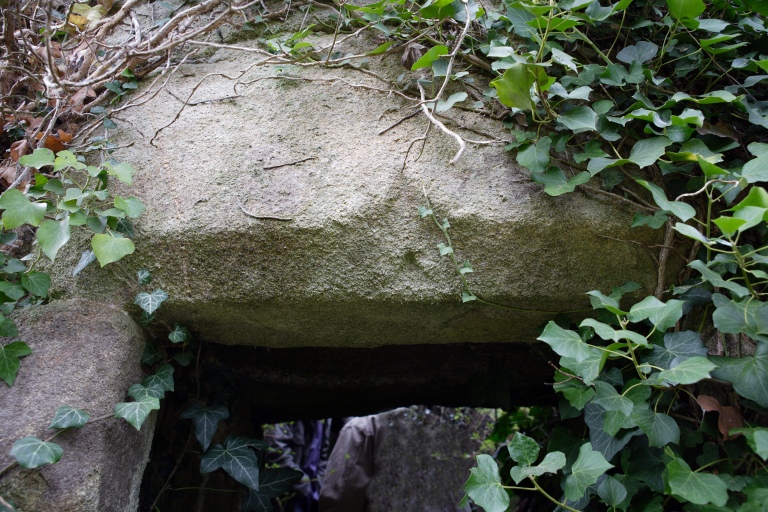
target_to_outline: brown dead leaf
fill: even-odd
[[[696,400],[703,410],[707,412],[714,411],[720,412],[722,406],[716,398],[706,395],[699,395]]]
[[[56,153],[67,148],[63,145],[71,141],[72,135],[59,129],[57,135],[48,135],[44,142],[44,147]],[[38,140],[42,140],[42,133],[38,133],[36,137]]]
[[[14,142],[9,149],[11,158],[14,163],[18,162],[19,158],[24,155],[28,153],[28,142],[25,138]]]
[[[69,99],[69,103],[73,106],[74,110],[78,112],[82,111],[86,98],[96,98],[96,93],[91,88],[85,87],[75,92]]]
[[[715,124],[711,124],[705,121],[702,126],[697,128],[696,131],[701,135],[712,134],[721,137],[729,138],[736,141],[739,141],[739,137],[731,125],[728,124],[721,121]]]
[[[732,429],[744,427],[743,417],[737,408],[730,406],[723,406],[721,409],[718,424],[720,432],[723,433],[725,441],[739,436],[740,432],[730,437],[729,433]]]
[[[696,400],[703,410],[707,412],[715,411],[719,413],[718,420],[718,428],[725,440],[728,440],[737,437],[742,434],[728,435],[731,429],[743,427],[743,418],[740,412],[736,407],[730,406],[723,406],[716,398],[706,395],[699,395]]]
[[[6,165],[4,166],[0,166],[0,182],[4,187],[8,187],[15,181],[16,175],[17,170],[15,165]]]

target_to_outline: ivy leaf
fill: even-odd
[[[516,159],[518,163],[528,169],[533,173],[541,173],[545,171],[550,161],[550,155],[551,139],[548,137],[542,137],[536,142],[529,145],[518,153]]]
[[[740,358],[724,357],[710,357],[719,367],[711,373],[715,378],[731,382],[734,388],[739,395],[754,401],[764,408],[768,408],[768,343],[760,342],[757,346],[755,354],[751,356],[744,356]]]
[[[31,202],[27,196],[17,189],[13,188],[5,191],[0,198],[0,208],[5,210],[2,215],[2,220],[6,229],[12,229],[27,223],[33,226],[38,226],[43,219],[46,211],[46,205],[43,203],[37,203]]]
[[[739,175],[749,183],[763,182],[768,181],[768,154],[763,154],[749,161],[744,165]]]
[[[435,112],[444,112],[448,110],[456,103],[462,102],[467,99],[468,95],[466,92],[459,92],[453,94],[445,100],[439,100],[435,108]]]
[[[609,460],[625,447],[632,437],[643,434],[638,428],[621,435],[611,435],[606,432],[604,428],[607,412],[600,406],[591,402],[586,404],[584,411],[584,418],[586,423],[589,428],[589,438],[594,449],[603,454],[604,457]]]
[[[537,339],[546,343],[560,356],[572,358],[578,362],[584,361],[591,355],[594,349],[585,343],[576,332],[569,330],[562,329],[553,321],[549,321],[542,334]]]
[[[122,418],[137,429],[138,431],[152,410],[157,410],[160,408],[159,399],[154,397],[147,396],[138,401],[130,402],[124,402],[116,404],[114,410],[116,418]]]
[[[668,201],[664,192],[658,185],[642,180],[635,180],[641,185],[651,192],[654,200],[660,208],[673,214],[679,218],[684,222],[696,216],[696,210],[688,203],[677,201]]]
[[[672,141],[665,137],[656,137],[652,138],[639,140],[632,148],[628,160],[643,168],[654,164],[664,153],[666,147],[670,145]]]
[[[679,458],[675,458],[667,464],[665,473],[670,493],[679,499],[700,505],[712,503],[720,507],[724,506],[728,499],[727,485],[719,478],[711,473],[693,472],[686,462]]]
[[[696,18],[703,13],[705,9],[705,5],[702,0],[666,0],[671,15],[675,18],[679,20],[687,18],[693,19]]]
[[[119,209],[123,210],[126,216],[130,218],[138,218],[146,208],[142,201],[135,197],[124,198],[120,196],[116,196],[114,200],[114,206]]]
[[[607,411],[618,411],[622,413],[628,417],[632,412],[634,405],[630,399],[620,395],[612,385],[601,381],[597,381],[593,384],[596,391],[595,397],[592,401]]]
[[[19,159],[19,163],[24,166],[27,166],[39,169],[45,166],[54,164],[55,160],[53,151],[47,148],[39,148],[34,150],[31,155],[24,155]]]
[[[699,260],[693,260],[688,266],[696,270],[701,274],[703,279],[709,282],[714,286],[727,289],[733,293],[736,297],[745,297],[749,294],[749,290],[745,287],[733,281],[729,281],[724,279],[716,272],[707,267],[703,261]]]
[[[527,466],[533,465],[537,459],[539,454],[540,448],[536,441],[524,434],[517,432],[507,447],[511,458],[520,465]]]
[[[254,452],[249,446],[249,441],[240,437],[231,436],[226,439],[225,446],[216,444],[202,455],[200,473],[208,473],[221,468],[237,481],[249,488],[257,491],[259,487],[259,462]]]
[[[43,252],[51,261],[54,261],[59,249],[65,245],[70,240],[70,235],[69,216],[61,221],[49,220],[43,220],[37,231],[37,238]]]
[[[122,235],[111,232],[104,234],[99,234],[94,236],[91,243],[94,254],[102,267],[110,263],[121,260],[124,256],[134,253],[135,248],[134,244],[130,239],[122,237]]]
[[[736,334],[742,332],[752,338],[768,342],[768,308],[768,304],[747,298],[740,302],[733,301],[718,293],[712,295],[712,300],[716,307],[713,317],[714,326],[723,333]]]
[[[48,428],[50,429],[79,428],[86,424],[91,415],[84,410],[74,408],[70,406],[60,406],[56,411],[54,418]]]
[[[94,261],[96,260],[95,253],[91,250],[82,252],[80,259],[78,263],[72,272],[72,276],[76,276],[78,274],[88,266]]]
[[[150,315],[155,312],[164,301],[168,298],[168,294],[161,289],[157,289],[150,293],[146,292],[142,292],[136,295],[135,299],[135,303],[141,307],[146,313]]]
[[[424,68],[430,67],[434,61],[438,60],[442,55],[447,55],[449,51],[448,47],[443,45],[438,45],[431,48],[420,58],[412,65],[411,69],[412,71]]]
[[[157,387],[147,387],[141,384],[133,384],[128,390],[127,395],[135,399],[136,401],[140,401],[147,397],[157,398],[158,400],[164,398],[165,391]]]
[[[18,373],[20,365],[19,359],[32,353],[31,349],[23,342],[19,341],[15,341],[0,347],[0,377],[9,387],[12,386]]]
[[[663,447],[669,444],[679,444],[680,432],[679,427],[676,421],[668,415],[648,409],[635,409],[632,413],[631,418],[647,436],[651,447]]]
[[[282,467],[266,470],[261,472],[259,478],[259,487],[258,494],[271,498],[278,497],[291,489],[295,483],[301,480],[304,476],[303,472],[290,468]]]
[[[531,98],[530,89],[534,82],[534,75],[527,64],[518,62],[509,67],[502,76],[496,78],[489,84],[496,89],[499,101],[504,105],[508,107],[524,110],[530,110],[533,104]]]
[[[626,315],[627,313],[621,310],[617,299],[613,297],[607,296],[596,289],[586,293],[590,296],[590,302],[594,310],[595,309],[606,309],[612,313],[618,315]]]
[[[140,269],[137,273],[137,280],[139,285],[142,286],[148,285],[152,280],[151,274],[148,270],[144,269]]]
[[[564,489],[566,497],[570,500],[576,501],[583,497],[587,488],[597,482],[598,478],[608,470],[614,466],[608,462],[601,453],[593,450],[591,443],[588,442],[581,446],[578,457],[571,469],[571,474],[566,478]]]
[[[38,297],[46,297],[51,283],[51,278],[47,273],[39,272],[29,272],[31,273],[22,275],[21,283],[24,288],[32,294]]]
[[[188,340],[190,335],[188,330],[184,327],[176,325],[173,331],[168,336],[169,340],[173,343],[178,343],[183,342]]]
[[[627,496],[627,489],[619,480],[612,476],[608,476],[598,487],[597,492],[601,499],[609,506],[615,508],[625,500]]]
[[[587,402],[589,402],[595,394],[595,390],[578,380],[568,376],[560,372],[555,372],[555,378],[556,382],[553,387],[556,392],[562,393],[571,406],[578,410],[582,410]]]
[[[591,108],[585,106],[581,106],[570,110],[562,115],[558,115],[557,121],[569,129],[574,133],[578,133],[588,131],[596,131],[597,115]]]
[[[128,185],[132,185],[132,176],[135,171],[132,166],[126,163],[119,163],[115,164],[107,161],[104,165],[109,175],[117,176],[117,179]]]
[[[532,173],[531,177],[534,182],[545,185],[544,192],[551,196],[558,196],[566,193],[570,193],[574,191],[578,185],[586,183],[590,180],[591,176],[590,172],[584,171],[569,179],[563,170],[555,167],[550,167],[543,174],[537,173]]]
[[[745,436],[750,447],[758,455],[764,460],[768,462],[768,428],[758,427],[754,428],[741,428],[731,429],[729,433],[731,437],[739,433]]]
[[[637,44],[628,46],[621,50],[616,56],[617,59],[625,63],[630,64],[636,61],[642,63],[652,60],[658,53],[659,47],[655,44],[648,41],[639,41]]]
[[[566,465],[566,457],[564,453],[557,451],[547,453],[541,463],[536,466],[515,466],[511,468],[510,475],[517,485],[526,478],[539,476],[545,473],[556,473]]]
[[[63,449],[57,444],[50,442],[45,442],[34,436],[28,436],[14,442],[10,454],[15,457],[19,465],[24,468],[31,469],[58,462],[63,454]]]
[[[470,476],[464,486],[464,489],[470,498],[487,512],[505,512],[509,506],[510,502],[510,498],[506,491],[502,488],[498,466],[494,459],[490,456],[485,454],[477,455],[477,466],[470,469]]]
[[[693,331],[681,331],[679,332],[669,332],[664,335],[664,346],[654,345],[651,353],[644,358],[643,362],[665,369],[669,369],[675,361],[680,362],[692,357],[703,357],[707,355],[707,350],[700,338],[699,334]]]
[[[627,317],[631,322],[636,323],[648,319],[655,326],[658,331],[663,332],[675,325],[682,316],[682,308],[685,301],[675,300],[671,300],[666,303],[660,301],[652,296],[648,296],[640,302],[633,305]]]
[[[141,385],[149,389],[156,389],[162,392],[163,394],[168,391],[174,391],[174,382],[173,378],[174,368],[169,364],[164,364],[158,369],[156,373],[143,379]]]
[[[656,377],[659,382],[666,381],[674,385],[682,384],[684,385],[696,383],[703,379],[710,378],[710,372],[718,367],[705,357],[695,356],[684,360],[668,370],[664,370],[658,373]]]
[[[193,420],[196,438],[202,447],[204,451],[208,450],[211,441],[218,427],[219,420],[229,418],[229,410],[223,405],[216,405],[209,407],[205,407],[198,402],[192,401],[185,411],[181,415],[182,418]]]

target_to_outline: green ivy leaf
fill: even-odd
[[[627,317],[631,322],[636,323],[648,319],[655,326],[657,331],[664,332],[675,325],[682,316],[684,301],[676,300],[671,300],[666,303],[660,301],[652,296],[648,296],[640,302],[633,305]]]
[[[126,163],[114,163],[108,162],[104,164],[104,165],[109,175],[117,176],[117,179],[128,185],[132,185],[132,176],[135,171],[132,166]]]
[[[687,18],[694,19],[703,13],[706,7],[702,0],[666,0],[671,15],[678,20],[686,19]]]
[[[587,402],[589,402],[595,394],[595,390],[578,380],[568,376],[560,372],[555,372],[555,378],[556,382],[553,389],[557,392],[562,393],[571,406],[578,410],[582,410]]]
[[[712,372],[715,378],[731,382],[734,388],[739,395],[754,401],[764,408],[768,408],[768,343],[760,342],[757,346],[755,354],[751,356],[744,356],[739,358],[711,356],[711,360],[717,364],[718,368]]]
[[[43,219],[46,211],[46,204],[31,202],[27,196],[17,189],[13,188],[5,191],[0,198],[0,208],[5,210],[2,215],[2,220],[6,229],[12,229],[27,223],[33,226],[38,226]]]
[[[590,302],[594,310],[595,309],[606,309],[612,313],[618,315],[626,315],[627,313],[620,309],[618,301],[616,298],[608,296],[597,290],[593,290],[587,293],[590,297]]]
[[[729,433],[732,436],[739,433],[745,436],[750,447],[758,455],[764,460],[768,462],[768,428],[758,427],[754,428],[741,428],[731,429]]]
[[[502,76],[497,78],[490,82],[490,85],[496,89],[499,101],[504,105],[511,108],[517,108],[523,110],[530,110],[533,104],[531,98],[530,89],[536,79],[530,69],[530,65],[518,62],[508,68]]]
[[[54,418],[48,428],[50,429],[79,428],[86,424],[91,416],[84,410],[74,408],[70,406],[61,406],[56,410]]]
[[[659,48],[658,45],[648,41],[640,41],[633,45],[625,46],[616,56],[617,59],[625,63],[630,64],[636,61],[642,63],[652,60],[658,53]]]
[[[19,163],[24,166],[32,167],[38,169],[48,165],[53,165],[55,160],[54,153],[50,149],[44,148],[39,148],[34,150],[31,155],[24,155],[19,159]]]
[[[177,343],[184,342],[188,340],[190,336],[189,331],[184,327],[176,325],[173,331],[168,336],[169,340],[173,343]]]
[[[601,499],[609,506],[615,508],[625,500],[627,496],[627,489],[619,480],[612,476],[607,476],[598,487],[597,492]]]
[[[447,55],[449,51],[448,47],[443,45],[438,45],[431,48],[419,59],[412,65],[411,70],[413,71],[424,68],[431,67],[432,63],[437,60],[443,55]]]
[[[0,312],[0,337],[11,337],[18,336],[18,332],[12,318],[6,318]],[[13,302],[8,304],[13,305]]]
[[[710,378],[710,372],[718,367],[705,357],[697,356],[681,361],[670,369],[659,372],[656,377],[659,382],[667,381],[673,385],[683,384],[684,385],[696,383],[703,379]]]
[[[142,384],[134,384],[129,388],[127,392],[128,396],[133,397],[136,401],[140,401],[147,397],[157,398],[158,400],[164,398],[165,394],[165,391],[157,386],[147,387]]]
[[[683,361],[692,357],[705,357],[707,354],[707,349],[701,340],[699,334],[693,331],[681,331],[679,332],[669,332],[664,335],[664,346],[654,345],[651,353],[644,357],[643,362],[663,369],[670,369],[672,365]]]
[[[666,197],[666,195],[660,187],[652,183],[642,180],[635,180],[641,185],[651,192],[654,200],[660,208],[673,214],[679,218],[684,222],[696,216],[696,210],[688,203],[677,201],[669,201]]]
[[[675,458],[666,465],[666,480],[671,494],[678,499],[700,505],[705,505],[711,503],[721,507],[725,505],[728,499],[727,485],[715,475],[701,472],[693,472],[688,464],[681,459]]]
[[[703,279],[709,282],[714,286],[726,289],[732,292],[735,296],[740,298],[750,295],[749,291],[746,287],[741,285],[736,282],[723,279],[718,273],[708,268],[704,262],[700,260],[693,260],[688,266],[698,271],[701,275]]]
[[[534,182],[545,185],[544,192],[551,196],[558,196],[567,193],[573,192],[577,186],[586,183],[590,180],[591,176],[589,172],[584,171],[571,178],[568,177],[563,170],[555,167],[549,167],[543,174],[539,173],[532,173],[531,177]]]
[[[119,234],[109,231],[108,233],[95,235],[92,240],[91,243],[94,254],[102,267],[110,263],[118,261],[124,257],[134,252],[135,248],[134,244],[130,239],[126,238]]]
[[[614,466],[608,462],[602,454],[592,449],[592,444],[588,442],[581,446],[578,457],[565,481],[564,490],[566,496],[569,500],[576,501],[583,497],[587,488],[597,482],[598,478],[608,470]]]
[[[23,274],[21,278],[21,283],[24,288],[32,294],[38,297],[46,297],[51,284],[51,278],[47,273],[39,272],[31,272],[28,274]]]
[[[542,137],[537,141],[526,146],[523,150],[519,151],[516,157],[516,161],[521,165],[528,169],[533,173],[540,173],[544,172],[549,164],[550,156],[551,139],[548,137]]]
[[[477,456],[477,466],[470,469],[470,476],[464,486],[464,489],[470,498],[487,512],[506,512],[510,504],[510,500],[509,496],[502,486],[498,466],[494,459],[490,455],[482,454]]]
[[[507,447],[511,458],[520,465],[526,466],[530,466],[534,464],[538,457],[540,449],[535,440],[519,432],[514,435],[512,440]]]
[[[216,444],[201,456],[201,473],[208,473],[221,468],[236,480],[250,489],[259,490],[259,461],[250,446],[250,441],[245,438],[231,436],[226,439],[225,446]]]
[[[597,381],[593,384],[596,391],[595,396],[592,401],[607,411],[619,411],[625,416],[629,416],[632,412],[634,405],[632,401],[617,392],[613,385],[601,381]]]
[[[721,294],[717,293],[712,295],[712,300],[716,307],[713,317],[714,326],[723,333],[738,334],[742,332],[752,338],[763,341],[768,343],[768,304],[748,298],[738,302],[729,299]]]
[[[124,198],[120,196],[116,196],[114,200],[114,206],[122,211],[130,218],[138,218],[146,208],[144,204],[140,199],[133,197]]]
[[[466,92],[458,92],[453,94],[444,100],[439,100],[435,108],[435,112],[444,112],[448,110],[456,103],[462,102],[467,99],[468,95]]]
[[[192,401],[187,408],[181,415],[182,418],[193,420],[196,438],[205,452],[207,450],[216,431],[220,420],[225,419],[229,417],[229,410],[223,405],[214,405],[209,407],[205,407],[197,401]]]
[[[141,385],[149,389],[156,389],[162,391],[164,397],[164,393],[168,391],[174,392],[174,381],[173,377],[174,369],[170,364],[164,364],[157,370],[155,374],[148,376],[142,380]]]
[[[679,444],[680,436],[680,432],[679,427],[676,421],[668,415],[648,409],[636,409],[632,413],[631,418],[647,436],[651,447],[663,447],[669,444]]]
[[[581,106],[572,109],[565,113],[557,116],[557,121],[563,125],[574,133],[577,133],[596,130],[597,120],[597,114],[590,108],[585,106]]]
[[[142,292],[136,295],[135,299],[135,303],[141,307],[146,313],[150,315],[154,313],[164,301],[168,298],[168,294],[161,289],[157,289],[150,293],[146,292]]]
[[[563,357],[568,357],[580,362],[588,358],[595,350],[584,342],[576,332],[569,330],[562,329],[553,321],[549,321],[542,334],[537,339],[546,343],[559,355]]]
[[[130,402],[124,402],[116,404],[114,411],[116,418],[123,418],[138,431],[152,410],[158,410],[160,406],[158,398],[147,396],[138,401]]]
[[[0,377],[9,387],[13,385],[19,369],[20,365],[19,359],[32,353],[31,349],[23,342],[19,341],[15,341],[0,347]]]
[[[58,462],[63,454],[63,449],[57,444],[50,442],[45,442],[34,436],[28,436],[14,442],[10,454],[15,457],[19,465],[24,468],[31,469]]]
[[[61,221],[49,220],[43,220],[37,231],[37,238],[43,253],[53,262],[58,252],[70,239],[70,228],[69,217],[67,217]]]
[[[291,490],[294,484],[301,480],[304,476],[303,472],[290,468],[283,467],[268,469],[260,472],[259,479],[259,488],[257,492],[249,488],[249,496],[244,505],[245,512],[250,510],[271,512],[272,508],[271,499],[279,496]],[[266,504],[266,508],[259,509],[255,508],[249,509],[248,501],[255,499]]]
[[[546,473],[556,473],[566,465],[566,458],[564,453],[557,451],[547,453],[541,463],[536,466],[515,466],[511,468],[510,475],[517,485],[526,478],[539,476]]]

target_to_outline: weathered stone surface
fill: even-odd
[[[590,307],[584,292],[594,289],[608,290],[632,278],[651,291],[655,283],[655,265],[642,244],[656,244],[658,232],[630,228],[632,210],[579,192],[556,198],[548,197],[515,165],[514,156],[499,145],[471,145],[455,166],[447,164],[457,150],[454,140],[433,129],[422,156],[415,162],[418,144],[402,168],[411,141],[425,133],[426,119],[417,116],[380,135],[381,131],[411,112],[409,102],[395,95],[351,87],[333,78],[377,88],[388,87],[372,77],[346,68],[326,70],[293,66],[255,66],[235,82],[220,75],[233,76],[262,57],[218,52],[211,63],[186,66],[165,90],[143,105],[114,115],[121,127],[120,144],[133,144],[114,155],[139,169],[129,193],[140,197],[149,209],[137,225],[136,252],[126,263],[132,271],[144,266],[154,272],[155,284],[170,293],[162,315],[185,325],[209,341],[260,346],[373,346],[394,344],[514,341],[533,341],[536,327],[559,311]],[[471,260],[476,272],[468,276],[475,292],[500,303],[542,311],[508,311],[477,304],[460,304],[460,283],[448,259],[439,256],[435,245],[444,241],[433,223],[416,215],[425,188],[439,217],[448,217],[458,258]],[[509,139],[500,124],[463,111],[448,112],[457,124]],[[60,276],[58,284],[84,296],[105,285],[92,268],[76,279]],[[190,102],[239,95],[235,99],[190,105],[150,143],[157,131],[173,121],[182,104],[169,93],[184,99],[206,73],[219,73],[205,80]],[[393,77],[402,72],[393,57],[375,71]],[[290,221],[254,219],[240,207],[256,215],[288,217]],[[485,137],[459,130],[471,139]]]
[[[0,390],[0,468],[14,461],[9,452],[14,441],[30,434],[45,439],[55,431],[47,429],[59,405],[68,405],[88,411],[92,418],[112,413],[116,403],[125,401],[125,392],[131,384],[141,381],[143,375],[139,362],[144,343],[142,331],[126,313],[116,308],[82,299],[73,299],[24,310],[16,318],[21,338],[32,348],[33,353],[22,359],[20,372],[13,387]],[[59,512],[99,512],[136,510],[141,476],[148,457],[154,421],[154,413],[139,432],[122,420],[108,419],[65,432],[54,439],[65,451],[59,463],[28,471],[17,467],[0,479],[0,495],[15,502],[19,509],[28,512],[55,510]]]

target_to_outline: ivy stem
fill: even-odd
[[[557,505],[570,512],[581,512],[576,509],[570,507],[565,504],[560,502],[554,498],[543,489],[536,481],[532,476],[530,479],[535,487],[537,491],[538,491],[545,497],[553,503]]]

